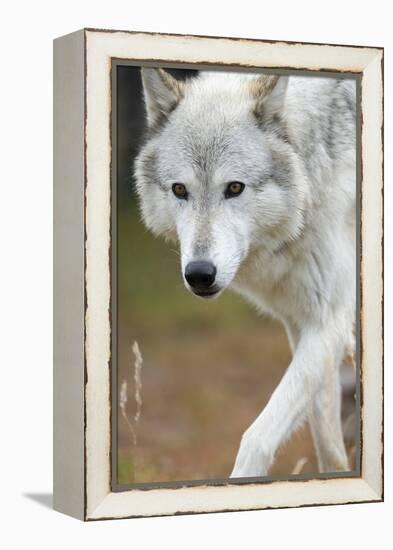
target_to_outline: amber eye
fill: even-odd
[[[224,194],[226,199],[227,198],[231,198],[239,196],[243,191],[245,187],[243,183],[235,181],[228,184]]]
[[[176,183],[172,185],[172,190],[175,196],[180,199],[184,199],[186,200],[188,196],[188,193],[186,188],[184,184],[178,183]]]

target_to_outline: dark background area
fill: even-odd
[[[117,137],[118,265],[117,274],[118,296],[117,305],[118,397],[122,383],[127,382],[126,420],[118,409],[118,484],[184,480],[226,478],[230,474],[242,434],[264,407],[290,361],[290,353],[283,327],[256,314],[255,310],[232,292],[226,291],[218,300],[205,302],[187,293],[181,278],[179,257],[176,246],[153,237],[141,223],[134,191],[133,162],[142,141],[145,121],[140,72],[139,67],[121,66],[117,68]],[[301,473],[317,473],[316,461],[307,425],[296,434],[280,451],[270,473],[274,475],[289,475],[300,458],[307,458]],[[135,422],[136,406],[134,372],[135,355],[132,350],[133,341],[137,341],[143,359],[141,396],[143,401],[139,421]],[[353,413],[353,401],[350,396],[344,403],[343,413],[346,419]],[[177,77],[193,77],[195,71],[172,70]],[[353,430],[349,427],[347,437],[348,450],[353,449]]]
[[[128,208],[131,202],[135,200],[133,194],[133,161],[139,149],[144,132],[145,126],[145,114],[143,102],[143,92],[139,67],[125,66],[117,66],[118,114],[117,120],[118,138],[118,207],[123,208]],[[167,69],[172,75],[179,79],[191,78],[197,75],[199,71],[186,69]]]

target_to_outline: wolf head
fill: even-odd
[[[245,258],[260,248],[276,253],[287,241],[295,239],[301,230],[304,216],[305,195],[302,175],[285,126],[284,108],[288,77],[213,72],[201,73],[196,77],[182,82],[161,69],[142,68],[142,74],[149,138],[137,157],[135,165],[136,186],[143,219],[148,228],[158,235],[177,240],[180,245],[182,274],[187,288],[202,297],[213,297],[231,284]]]

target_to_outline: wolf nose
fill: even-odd
[[[189,285],[194,288],[203,289],[207,289],[214,283],[216,274],[216,267],[212,263],[208,261],[201,261],[193,261],[187,264],[185,271],[185,278]]]

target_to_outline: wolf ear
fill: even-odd
[[[289,77],[283,76],[273,76],[261,75],[251,81],[249,86],[250,92],[255,101],[254,112],[256,116],[259,120],[272,118],[276,115],[279,115],[283,108]]]
[[[148,68],[142,68],[141,70],[148,125],[151,127],[157,124],[163,117],[167,117],[172,110],[177,106],[184,93],[184,82],[177,80],[170,74],[162,69]]]

